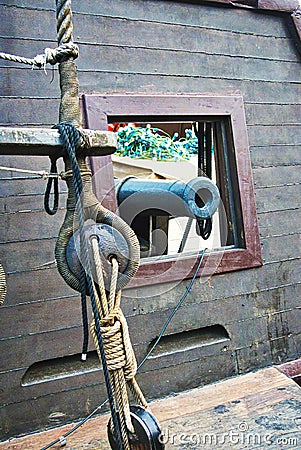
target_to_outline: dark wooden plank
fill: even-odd
[[[31,1],[29,0],[1,0],[1,5],[4,5],[10,7],[26,8],[35,10],[39,11],[45,9],[51,10],[55,11],[55,7],[51,8],[49,4],[49,0],[40,0],[38,4],[39,5],[33,5]]]
[[[30,195],[24,194],[26,195],[21,195],[5,197],[0,197],[0,214],[7,213],[23,212],[32,211],[44,211],[44,195],[35,195],[37,194]],[[63,192],[60,196],[59,201],[59,208],[65,208],[66,202],[66,193]],[[52,202],[52,195],[51,200]]]
[[[300,182],[300,166],[283,166],[274,167],[253,169],[253,172],[255,188],[278,186],[284,185],[299,184]]]
[[[269,145],[274,145],[272,144],[281,145],[281,144],[288,145],[298,145],[300,142],[301,133],[300,132],[300,125],[284,125],[280,127],[279,125],[269,126],[254,125],[248,127],[248,132],[250,145],[254,146]]]
[[[278,105],[267,103],[260,104],[252,103],[245,103],[246,116],[247,124],[250,125],[273,125],[273,124],[281,126],[289,124],[299,124],[301,115],[301,104],[294,104],[290,105],[276,104]]]
[[[235,33],[233,29],[228,31],[224,29],[213,29],[213,26],[209,27],[203,26],[201,22],[199,27],[174,24],[141,21],[137,27],[137,20],[119,19],[108,17],[86,15],[78,18],[77,26],[79,42],[83,44],[91,44],[91,54],[95,46],[116,45],[116,32],[118,32],[119,40],[118,44],[123,47],[151,48],[165,50],[172,50],[202,53],[234,55],[272,59],[296,61],[295,49],[290,37],[284,38],[278,38],[253,34]],[[261,26],[263,17],[259,15],[257,19]]]
[[[46,269],[35,270],[31,272],[26,271],[17,273],[7,274],[7,295],[5,301],[6,305],[10,305],[28,302],[38,300],[45,300],[48,298],[55,298],[73,295],[76,292],[67,285],[58,273],[56,268],[44,268]]]
[[[276,31],[273,35],[263,36],[262,31],[265,25],[265,16],[257,15],[257,21],[260,25],[260,34],[256,28],[253,33],[245,33],[242,29],[236,32],[234,23],[227,31],[223,22],[223,29],[219,22],[208,24],[207,20],[203,18],[199,25],[185,25],[175,22],[171,24],[162,22],[140,21],[137,28],[137,20],[109,17],[100,15],[76,14],[75,23],[78,44],[91,44],[91,55],[95,45],[116,45],[116,34],[118,30],[119,46],[140,47],[181,50],[191,52],[195,51],[208,53],[209,49],[211,53],[251,56],[262,58],[287,60],[291,58],[289,53],[295,54],[294,47],[289,36],[283,38],[283,31],[279,38]],[[18,48],[28,35],[28,30],[36,12],[32,13],[25,9],[10,8],[11,17],[6,18],[8,24],[13,20],[21,24],[13,38],[15,43],[14,53],[20,53]],[[31,41],[40,41],[42,35],[44,41],[48,41],[48,47],[55,47],[54,27],[51,20],[52,12],[39,12],[39,23],[44,23],[43,31],[38,27],[31,32]],[[7,25],[1,33],[2,36],[11,36],[11,28]],[[3,48],[11,48],[13,44],[10,40],[9,44],[4,40],[2,44]],[[41,47],[40,53],[44,52],[42,46],[46,46],[46,42],[38,42]],[[288,52],[287,45],[292,51]],[[273,46],[269,45],[273,40]],[[33,48],[32,53],[37,50]]]
[[[34,333],[44,333],[53,330],[59,330],[70,326],[72,327],[81,324],[81,306],[79,293],[72,291],[65,296],[61,296],[57,298],[47,298],[29,302],[25,301],[18,304],[7,304],[7,302],[1,307],[0,314],[3,321],[5,320],[5,327],[1,327],[0,338],[6,338],[23,335],[24,336]],[[134,317],[139,314],[136,300],[122,298],[122,309],[125,315]],[[87,299],[89,321],[92,316],[89,297]],[[143,340],[142,336],[139,341]],[[18,321],[15,320],[18,316]]]
[[[298,271],[299,271],[300,258],[293,260],[283,261],[276,263],[265,264],[262,268],[228,273],[227,276],[214,274],[211,278],[202,280],[201,289],[196,284],[193,291],[193,296],[201,302],[207,299],[239,296],[249,292],[251,296],[255,292],[292,284],[299,283],[300,279]],[[180,284],[176,284],[163,286],[148,286],[147,290],[142,287],[138,288],[136,296],[139,300],[138,306],[141,308],[145,307],[145,302],[152,302],[153,297],[160,301],[159,295],[166,297],[166,301],[173,303],[175,298],[175,294],[172,288],[179,291],[180,286],[183,294],[190,281],[186,280]],[[124,290],[124,295],[127,295],[127,290]],[[177,298],[180,299],[180,293],[178,293]]]
[[[299,92],[300,86],[285,82],[280,83],[245,80],[224,79],[220,77],[216,78],[205,71],[196,77],[190,76],[185,76],[141,74],[132,74],[108,71],[100,71],[98,67],[91,70],[82,69],[78,71],[81,92],[88,92],[92,90],[100,92],[123,92],[172,93],[188,93],[211,92],[227,94],[242,92],[246,101],[265,102],[290,104],[295,102]],[[39,79],[33,86],[35,96],[44,98],[3,98],[0,103],[5,114],[7,104],[11,113],[9,117],[3,115],[2,125],[10,124],[51,126],[59,121],[57,114],[59,102],[58,98],[45,98],[45,84]],[[7,95],[24,96],[24,86],[31,82],[32,76],[26,72],[10,68],[9,77],[14,87],[13,91],[7,90],[6,85],[7,77],[0,76],[0,83],[1,91]],[[50,97],[55,95],[50,84],[47,93]]]
[[[37,270],[38,268],[42,268],[48,265],[53,266],[55,263],[54,251],[56,240],[56,238],[47,238],[38,240],[19,242],[1,243],[0,248],[0,259],[7,272],[11,272],[29,270]],[[28,257],[29,255],[34,255],[29,261]]]
[[[75,28],[80,30],[83,19],[82,15],[90,15],[92,21],[94,16],[112,18],[127,18],[132,20],[175,24],[177,23],[189,26],[201,26],[214,27],[231,31],[243,32],[253,34],[258,34],[258,29],[254,23],[261,22],[260,31],[260,35],[275,35],[286,36],[285,23],[281,17],[256,14],[256,21],[254,21],[254,13],[247,10],[231,9],[223,9],[221,16],[216,14],[217,8],[213,5],[204,4],[200,5],[177,2],[163,2],[163,8],[161,2],[145,0],[142,4],[136,0],[118,0],[113,3],[108,0],[103,1],[101,6],[94,2],[83,3],[77,0],[73,0],[72,6]],[[25,20],[23,10],[25,6],[31,15],[40,16],[48,20],[40,21],[46,25],[42,30],[42,36],[54,39],[51,17],[54,15],[48,1],[45,5],[41,2],[37,5],[33,5],[29,2],[23,2],[21,6],[19,2],[15,2],[15,9],[10,1],[9,4],[10,8],[3,8],[8,18],[12,19],[18,15]],[[37,38],[41,35],[35,35],[35,30],[32,30],[32,35]],[[239,19],[233,22],[233,16]],[[25,33],[22,37],[26,37],[28,33]],[[24,27],[24,32],[28,30]],[[22,34],[17,34],[17,36],[22,36]]]
[[[46,185],[47,181],[39,177],[34,175],[24,174],[19,174],[19,177],[15,177],[10,179],[3,177],[0,178],[1,182],[0,197],[9,197],[23,195],[44,195],[46,189]],[[60,193],[66,192],[65,182],[59,182]],[[34,170],[38,171],[41,169],[37,168],[32,162],[30,170]],[[0,170],[1,175],[5,172]],[[48,172],[49,168],[45,171]]]
[[[288,145],[275,145],[271,146],[267,145],[265,146],[257,146],[255,147],[251,146],[250,149],[251,159],[253,168],[260,167],[282,166],[299,165],[301,164],[301,153],[299,150],[299,145],[294,146]]]
[[[54,217],[47,215],[45,211],[27,212],[15,214],[16,213],[0,215],[0,242],[4,243],[36,240],[41,239],[52,239],[57,237],[59,230],[65,215],[65,210],[59,210]],[[35,244],[39,247],[39,243]],[[54,245],[52,241],[51,246]]]
[[[101,66],[103,70],[127,73],[167,74],[181,76],[198,76],[206,72],[216,77],[246,80],[252,79],[256,80],[283,81],[299,82],[299,64],[297,59],[293,62],[261,59],[236,55],[230,56],[221,54],[201,53],[197,50],[187,53],[184,49],[179,51],[115,46],[94,46],[92,55],[89,50],[90,46],[86,44],[81,44],[81,56],[78,62],[79,69],[91,69],[95,67],[98,60],[102,62]],[[17,41],[14,52],[18,54],[18,45],[22,48],[24,53],[35,52],[33,48],[37,43],[26,41],[22,43]],[[169,59],[168,65],[164,62]],[[8,62],[2,65],[7,66]]]
[[[84,417],[95,409],[102,401],[106,399],[106,393],[103,383],[99,383],[97,387],[94,385],[68,391],[50,394],[40,398],[28,400],[15,404],[13,403],[0,409],[1,425],[0,435],[2,439],[18,435],[19,434],[43,428],[49,428],[78,419],[78,413],[80,417]]]
[[[36,98],[8,98],[2,97],[0,100],[0,108],[2,112],[2,116],[0,125],[3,126],[24,125],[28,126],[35,125],[45,126],[49,125],[51,126],[58,123],[58,111],[59,101],[58,99]],[[40,88],[45,91],[45,86],[43,83]],[[26,85],[30,82],[27,80],[25,84]],[[23,88],[23,96],[24,94],[24,86]]]
[[[88,359],[86,364],[80,361],[80,353],[78,353],[77,361],[73,363],[73,372],[64,374],[64,363],[62,358],[62,372],[61,376],[51,378],[51,374],[50,369],[46,369],[44,374],[49,379],[39,382],[37,377],[36,382],[28,385],[23,384],[26,376],[27,367],[10,371],[4,372],[0,374],[0,380],[3,391],[0,395],[1,403],[10,404],[17,406],[16,404],[22,402],[30,401],[34,398],[45,398],[46,396],[73,390],[84,389],[88,386],[94,386],[95,394],[98,393],[99,385],[103,383],[103,375],[100,363],[95,362],[95,365]],[[43,375],[41,371],[41,378]]]
[[[229,289],[223,295],[221,290],[204,289],[200,293],[195,288],[191,298],[187,298],[185,304],[189,311],[199,308],[197,315],[203,316],[204,325],[222,322],[238,321],[268,314],[272,311],[288,309],[287,301],[289,300],[290,307],[297,306],[301,287],[300,283],[272,288],[243,293],[243,291],[235,294],[234,290]],[[1,330],[1,338],[23,335],[30,333],[46,332],[50,330],[63,328],[66,323],[66,317],[68,317],[68,326],[73,326],[80,323],[80,305],[78,294],[71,296],[43,300],[8,306],[2,306],[1,313],[5,319],[6,326]],[[148,337],[150,343],[163,327],[166,314],[170,313],[180,299],[180,292],[177,296],[172,290],[171,294],[165,293],[160,296],[154,296],[147,299],[140,298],[132,300],[125,297],[122,301],[122,308],[129,321],[131,332],[137,326],[140,330],[152,317],[156,317],[157,323],[153,336]],[[136,347],[138,343],[146,344],[146,337],[136,332],[133,343]],[[168,329],[166,335],[177,331],[177,318],[173,329]],[[142,346],[142,357],[146,349]],[[20,317],[19,321],[15,322],[15,317]],[[187,320],[192,313],[187,314]],[[182,326],[180,322],[179,331]],[[51,317],[51,322],[47,319]]]
[[[10,404],[41,397],[60,392],[68,391],[94,385],[96,390],[99,382],[103,382],[103,375],[100,363],[95,356],[88,358],[86,363],[81,363],[78,351],[78,360],[73,360],[72,364],[67,365],[62,358],[61,363],[61,368],[56,365],[55,369],[57,374],[61,370],[61,374],[56,376],[53,372],[53,377],[51,380],[51,365],[42,367],[40,367],[40,371],[35,371],[35,381],[26,385],[30,370],[26,373],[27,367],[8,371],[0,373],[0,378],[3,389],[7,393],[0,393],[0,401],[5,400],[5,404]],[[159,356],[148,360],[139,371],[139,378],[154,371],[158,371],[164,369],[168,369],[172,370],[177,364],[193,364],[197,365],[199,360],[210,361],[215,357],[218,361],[221,355],[226,359],[232,359],[231,351],[222,343],[218,343],[175,353],[169,355]],[[152,385],[149,383],[148,389]]]
[[[263,316],[276,311],[285,310],[289,307],[293,307],[298,306],[298,300],[301,288],[301,284],[289,284],[282,286],[283,282],[278,281],[279,287],[272,287],[273,279],[270,287],[266,286],[252,291],[247,292],[242,288],[235,294],[235,288],[231,289],[231,285],[224,286],[224,292],[222,289],[222,282],[217,282],[214,276],[211,281],[211,288],[204,284],[201,291],[194,287],[191,298],[189,295],[185,301],[185,307],[189,308],[193,305],[198,305],[204,317],[205,321],[209,323],[224,321],[226,322],[237,321]],[[136,319],[142,322],[152,313],[162,311],[170,311],[174,308],[181,297],[181,292],[185,290],[183,285],[180,292],[180,287],[177,287],[177,296],[174,291],[164,293],[160,296],[153,296],[146,299],[138,298],[136,302],[137,306],[137,314],[145,315],[145,319]],[[164,317],[158,319],[158,329],[164,325]],[[176,315],[175,322],[179,319]],[[166,334],[170,333],[169,328]]]
[[[221,77],[216,78],[208,74],[207,71],[200,73],[197,77],[189,76],[156,75],[144,74],[123,74],[117,71],[113,72],[86,71],[84,72],[79,72],[80,83],[82,87],[82,93],[86,87],[92,86],[95,92],[113,93],[116,92],[145,92],[149,94],[168,93],[172,94],[210,92],[226,94],[231,94],[239,92],[243,94],[245,101],[284,103],[290,104],[296,101],[299,94],[300,85],[284,82],[281,83],[269,81],[265,82],[259,81],[224,79]]]
[[[38,111],[33,110],[29,111],[24,109],[21,115],[16,122],[27,126],[32,124],[37,125],[51,126],[58,123],[59,92],[58,73],[56,68],[47,70],[47,74],[39,70],[31,70],[30,66],[14,67],[1,68],[0,75],[0,84],[2,96],[7,97],[7,102],[11,101],[10,97],[21,97],[14,99],[19,101],[22,106],[27,100],[29,109],[33,101],[36,102],[36,107]],[[11,118],[8,122],[6,112],[1,121],[2,124],[9,122],[14,123]],[[46,111],[42,109],[43,102],[47,105],[49,117],[45,116]],[[52,77],[55,79],[51,82]],[[40,98],[39,101],[35,99]]]
[[[71,296],[20,304],[13,306],[9,306],[3,305],[0,312],[2,320],[5,321],[5,326],[1,330],[1,339],[21,336],[26,336],[30,334],[46,333],[55,330],[59,330],[68,327],[73,327],[81,325],[81,307],[79,294],[75,293]]]
[[[300,227],[301,219],[301,213],[300,209],[295,209],[287,211],[282,211],[268,212],[260,214],[258,216],[259,225],[261,238],[273,236],[278,236],[295,233]]]
[[[270,212],[284,210],[296,209],[300,208],[300,203],[301,185],[294,185],[290,186],[285,186],[266,188],[259,188],[255,190],[257,210],[259,213],[266,212]]]
[[[299,82],[299,62],[285,62],[273,60],[266,60],[247,58],[236,56],[231,56],[191,53],[188,54],[184,51],[158,50],[134,48],[108,47],[102,47],[95,47],[93,54],[93,59],[102,61],[102,70],[126,73],[131,73],[185,76],[199,76],[206,73],[213,77],[227,78],[241,80],[249,80],[291,82]],[[82,44],[82,56],[79,62],[79,68],[91,68],[91,58],[88,52],[88,47]],[[167,58],[170,62],[166,65]]]
[[[28,367],[36,362],[48,359],[57,358],[69,355],[81,353],[82,344],[82,327],[79,323],[77,326],[67,327],[60,330],[49,331],[46,333],[35,333],[25,336],[19,336],[12,339],[6,339],[1,341],[2,353],[8,355],[14,354],[14,358],[1,359],[0,366],[0,371],[6,371],[21,368]]]
[[[301,247],[300,230],[299,226],[299,233],[297,229],[294,234],[284,236],[284,235],[279,236],[270,238],[261,239],[263,247],[263,256],[264,260],[269,262],[273,262],[285,259],[292,259],[300,255]]]

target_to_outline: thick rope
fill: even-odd
[[[0,305],[2,305],[4,303],[6,295],[7,288],[6,281],[6,276],[3,268],[1,264],[0,265]]]
[[[70,59],[70,58],[75,59],[78,57],[78,46],[72,42],[63,44],[54,49],[49,48],[45,48],[44,54],[39,54],[32,58],[28,58],[21,56],[14,55],[6,53],[0,52],[0,58],[8,61],[20,63],[28,65],[39,68],[45,68],[47,63],[54,65],[63,61]]]
[[[56,7],[57,29],[57,38],[59,45],[68,43],[73,41],[73,26],[72,19],[71,0],[56,0]]]
[[[105,289],[103,271],[98,245],[98,240],[96,236],[92,236],[90,240],[92,245],[93,258],[100,295],[100,301],[98,305],[98,311],[101,318],[100,320],[104,349],[111,379],[116,407],[118,409],[121,426],[121,430],[123,442],[127,445],[128,431],[134,432],[131,421],[130,410],[126,385],[126,381],[136,402],[144,407],[148,406],[143,394],[135,378],[137,370],[137,365],[130,339],[127,323],[120,307],[121,296],[121,292],[116,290],[118,278],[118,261],[114,258],[111,259],[112,268],[110,288],[108,295]],[[98,353],[97,338],[95,330],[95,323],[92,321],[90,328]]]
[[[69,122],[80,128],[82,124],[80,107],[79,102],[79,86],[77,74],[77,69],[74,61],[70,59],[66,61],[61,61],[59,65],[60,83],[61,97],[59,117],[59,122]],[[56,0],[57,35],[57,39],[59,47],[63,45],[74,45],[73,40],[73,28],[72,19],[71,0]]]

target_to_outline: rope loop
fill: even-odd
[[[44,197],[44,207],[47,214],[51,215],[55,215],[58,209],[59,201],[58,177],[49,177],[48,180]],[[50,157],[51,165],[50,169],[50,173],[59,175],[57,171],[57,158],[55,157]],[[52,209],[50,206],[50,197],[52,186],[53,184],[53,192],[54,196]]]

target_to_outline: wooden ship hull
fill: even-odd
[[[165,1],[109,0],[84,2],[73,0],[74,37],[81,51],[77,63],[83,115],[87,127],[96,129],[102,127],[90,110],[86,100],[92,93],[106,99],[106,95],[183,96],[240,96],[243,100],[255,197],[261,255],[253,266],[216,272],[203,283],[195,283],[184,305],[171,323],[166,333],[170,338],[142,367],[137,378],[147,399],[153,400],[274,365],[286,363],[300,357],[300,157],[300,13],[293,14],[298,5],[297,1],[241,1],[239,5],[229,1],[196,2]],[[66,186],[61,182],[59,210],[55,216],[46,215],[43,205],[45,185],[41,180],[27,179],[15,173],[1,172],[0,259],[7,277],[7,298],[0,308],[1,324],[0,411],[1,439],[65,424],[86,416],[106,399],[106,391],[102,373],[92,342],[86,364],[80,362],[82,338],[80,295],[69,287],[59,275],[54,260],[54,246],[65,214]],[[19,64],[0,60],[0,94],[1,126],[51,127],[57,123],[60,94],[57,69],[31,70]],[[158,285],[153,271],[151,283],[131,286],[124,290],[122,303],[138,362],[144,357],[189,284],[191,275],[176,282],[165,280]],[[1,48],[9,53],[33,56],[56,44],[55,7],[52,1],[3,0],[0,5],[2,21]],[[0,159],[1,166],[48,171],[50,162],[46,156],[26,157],[2,153]],[[93,160],[94,168],[101,167],[100,157]],[[107,206],[115,206],[110,199],[106,199]]]

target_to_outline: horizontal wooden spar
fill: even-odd
[[[5,127],[0,127],[0,155],[41,156],[49,156],[58,155],[58,157],[63,156],[62,144],[58,130],[54,129],[40,128],[27,128]],[[115,152],[117,144],[116,136],[113,132],[84,129],[84,133],[90,143],[89,147],[84,149],[86,156],[103,156],[111,154]]]

